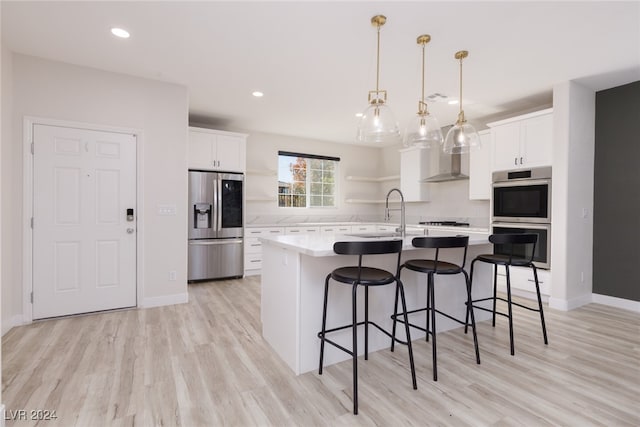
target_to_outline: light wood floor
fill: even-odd
[[[38,424],[46,426],[177,425],[188,426],[221,425],[244,426],[372,425],[533,426],[553,425],[574,426],[640,426],[640,314],[593,304],[567,313],[546,309],[550,346],[543,345],[537,314],[518,309],[515,324],[516,356],[509,356],[506,319],[500,317],[495,330],[487,321],[478,326],[482,365],[475,365],[471,337],[459,329],[438,335],[439,381],[432,381],[430,344],[420,340],[414,343],[419,390],[411,390],[406,348],[402,346],[394,353],[382,350],[359,362],[360,415],[352,415],[351,361],[328,367],[322,376],[314,372],[295,377],[261,338],[259,277],[189,285],[190,303],[143,310],[130,310],[41,322],[11,330],[2,340],[2,398],[8,410],[56,410],[57,420]],[[7,425],[35,425],[35,421],[7,421]]]

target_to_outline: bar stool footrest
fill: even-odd
[[[325,337],[322,336],[322,331],[318,332],[317,335],[318,338],[328,343],[352,356],[354,352],[333,341],[326,337],[326,334],[342,330],[349,329],[353,328],[353,324],[348,324],[346,325],[325,330]],[[407,345],[407,341],[403,341],[397,338],[394,338],[391,333],[390,333],[380,326],[374,322],[370,321],[362,321],[355,324],[358,326],[362,326],[368,324],[373,326],[392,339],[400,344]]]

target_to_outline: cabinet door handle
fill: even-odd
[[[517,162],[517,157],[515,157],[514,160],[514,165],[515,165],[519,164]]]
[[[520,157],[520,163],[522,166],[523,162],[523,157]]]

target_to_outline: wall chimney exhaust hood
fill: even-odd
[[[448,154],[444,153],[441,147],[438,147],[431,151],[431,155],[439,155],[437,162],[437,168],[433,168],[437,171],[437,174],[431,176],[421,181],[427,183],[435,183],[470,179],[467,175],[463,174],[461,169],[462,157],[461,153],[453,154]],[[448,126],[442,128],[444,134],[453,126]]]

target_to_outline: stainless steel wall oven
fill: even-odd
[[[512,171],[501,171],[493,173],[492,196],[492,221],[536,223],[551,223],[551,167]]]
[[[492,233],[533,233],[539,235],[534,256],[534,263],[537,267],[550,269],[551,217],[551,167],[540,167],[540,168],[493,172],[492,179]],[[495,253],[506,252],[507,248],[502,248],[497,244],[494,248]]]

